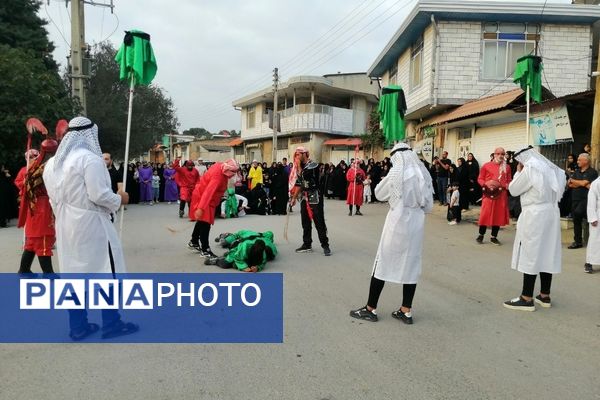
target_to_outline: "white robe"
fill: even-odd
[[[397,206],[390,209],[386,218],[374,263],[373,273],[376,278],[385,281],[406,284],[416,284],[421,274],[422,254],[424,231],[425,213],[431,211],[433,204],[432,196],[426,196],[430,200],[422,208],[419,203],[419,196],[421,190],[417,177],[414,175],[403,183],[402,190],[402,196]],[[375,194],[377,199],[385,201],[391,197],[391,181],[386,177],[375,187]]]
[[[600,225],[595,227],[591,225],[592,222],[599,221],[600,213],[600,179],[597,179],[592,182],[588,193],[587,208],[587,220],[589,224],[589,237],[586,252],[586,263],[594,265],[600,265]]]
[[[542,193],[534,188],[531,181],[529,167],[525,166],[521,172],[517,172],[509,185],[511,195],[520,197],[522,211],[517,222],[517,228],[513,248],[511,268],[523,273],[533,275],[543,272],[555,274],[561,272],[561,236],[560,215],[557,196],[553,191],[548,188]]]
[[[125,264],[121,244],[110,217],[120,206],[121,200],[120,196],[112,192],[110,176],[102,158],[85,149],[76,149],[66,157],[61,171],[54,172],[54,157],[48,161],[43,176],[55,216],[55,223],[57,243],[57,250],[60,272],[67,273],[110,273],[109,242],[112,253],[116,272],[125,272]]]

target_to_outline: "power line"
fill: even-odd
[[[45,11],[48,17],[57,30],[60,35],[69,48],[71,47],[70,43],[67,40],[62,32],[62,31],[54,21],[49,12],[48,11],[47,5],[46,4],[44,5]]]
[[[337,52],[327,58],[322,62],[317,65],[313,66],[315,63],[311,64],[307,68],[314,66],[307,71],[310,72],[323,65],[327,62],[336,57],[350,47],[367,36],[375,30],[381,27],[381,25],[378,25],[361,36],[341,49]],[[379,23],[382,24],[394,16],[401,11],[411,3],[408,2]],[[377,17],[371,21],[368,25],[364,26],[361,30],[357,31],[351,38],[355,36],[359,33],[373,24],[379,18]],[[384,11],[380,16],[384,14],[394,6],[392,6]],[[317,63],[324,58],[322,58],[318,60],[315,62]],[[394,5],[398,3],[397,1]]]
[[[363,31],[383,16],[388,11],[403,0],[398,0],[385,10],[360,28],[359,30],[352,33],[352,29],[345,31],[351,33],[349,37],[345,38],[346,42],[354,37],[359,33]],[[338,55],[343,51],[363,38],[380,26],[377,26],[345,47],[340,51],[334,53],[333,57],[330,57],[322,63],[313,68],[313,69],[319,66]],[[222,106],[215,108],[215,113],[210,117],[214,118],[222,114],[230,109],[230,103]],[[332,42],[326,43],[325,48],[333,46],[343,45],[344,43],[338,45],[337,41],[345,36],[346,32],[339,37],[339,38]],[[409,0],[406,4],[383,20],[382,23],[388,20],[411,3]],[[386,0],[384,0],[376,5],[376,7],[370,10],[363,18],[379,8]],[[326,55],[311,63],[309,62],[308,66],[312,66],[322,60],[329,55]],[[292,71],[298,71],[300,67],[296,67]],[[324,48],[321,48],[315,55],[320,53]],[[339,28],[331,33],[339,32]],[[347,17],[353,13],[351,12],[345,16]],[[350,18],[347,22],[349,22],[354,18]],[[289,76],[293,76],[293,73],[289,73]],[[331,27],[329,31],[333,31]],[[326,35],[322,35],[323,38]],[[289,64],[289,62],[284,64]]]
[[[325,38],[334,34],[353,20],[360,14],[360,12],[353,16],[352,15],[364,5],[370,3],[366,1],[357,6],[324,33],[283,64],[278,64],[284,68],[289,65],[299,57],[302,56],[307,57],[306,50],[312,48],[311,53],[320,48],[322,49],[323,42],[325,44],[325,48],[335,43],[335,41],[326,41]],[[262,86],[266,86],[265,80],[272,74],[269,73],[264,75],[252,83],[236,90],[225,96],[223,98],[229,98],[236,94],[245,92],[250,87],[256,87],[259,82]],[[382,4],[388,0],[383,0],[374,8],[366,14],[363,17],[369,14]],[[224,107],[230,107],[230,103],[212,109],[218,110]],[[313,46],[314,43],[322,43],[314,48]],[[360,11],[364,11],[368,9],[368,7]],[[313,55],[319,54],[319,51]]]
[[[358,23],[354,26],[344,32],[338,37],[333,41],[320,41],[319,45],[311,49],[312,55],[311,53],[311,57],[315,57],[320,54],[325,50],[337,46],[337,41],[342,40],[345,35],[350,32],[356,27],[362,23],[366,17],[375,11],[384,4],[388,0],[384,0],[374,5],[376,6],[365,14],[361,15]],[[332,35],[338,32],[357,17],[361,14],[358,14],[351,18],[331,33]],[[298,65],[302,65],[306,62],[304,61],[294,67],[298,70]],[[306,54],[300,53],[300,54],[305,56],[307,60]],[[284,69],[287,65],[283,64],[282,66]],[[403,0],[398,0],[395,4]],[[368,8],[364,10],[361,11],[366,11]]]

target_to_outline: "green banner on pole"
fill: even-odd
[[[149,85],[157,73],[157,66],[156,61],[150,41],[150,35],[144,32],[136,30],[127,31],[123,42],[115,58],[120,66],[120,80],[130,79],[132,72],[134,75],[136,85]]]

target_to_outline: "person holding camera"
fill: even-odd
[[[348,183],[347,192],[348,193],[346,202],[349,207],[349,216],[352,216],[353,209],[353,205],[357,206],[355,215],[362,216],[360,209],[363,203],[364,182],[366,178],[366,174],[360,166],[360,160],[356,160],[352,163],[355,164],[350,168],[346,174],[346,179]]]
[[[450,159],[448,159],[448,152],[444,151],[440,159],[434,159],[434,165],[436,172],[437,179],[438,197],[439,202],[443,206],[448,204],[446,197],[446,194],[449,182],[450,167],[452,163]]]

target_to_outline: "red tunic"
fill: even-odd
[[[20,227],[25,227],[25,238],[26,236],[25,250],[35,251],[37,255],[49,256],[53,255],[51,249],[55,241],[54,217],[45,186],[41,185],[35,189],[36,201],[32,211],[30,204],[25,188],[25,183],[26,167],[23,167],[19,172],[15,180],[15,184],[19,190],[19,194],[21,198],[18,225]]]
[[[364,186],[362,182],[366,179],[366,175],[364,171],[360,168],[355,169],[350,167],[346,174],[346,180],[348,181],[347,192],[347,197],[346,204],[351,205],[363,206],[363,196]],[[360,183],[355,183],[356,179],[354,178],[358,175]]]
[[[173,167],[176,171],[175,176],[175,181],[180,189],[180,200],[187,202],[192,201],[192,193],[196,184],[197,184],[200,178],[198,170],[196,168],[192,168],[192,170],[188,170],[186,166],[182,167],[179,164],[179,159],[176,159]]]
[[[499,180],[502,191],[500,195],[494,199],[484,196],[482,202],[481,211],[479,221],[479,226],[505,226],[509,224],[508,193],[508,186],[511,181],[511,171],[509,166],[505,164],[505,171],[501,174],[500,169],[501,165],[491,161],[483,165],[479,173],[478,182],[481,187],[484,187],[486,182],[490,180]]]
[[[215,209],[219,206],[224,193],[227,188],[228,178],[222,173],[222,162],[217,162],[211,166],[196,185],[193,192],[190,210],[190,220],[196,220],[194,212],[198,209],[204,210],[202,216],[199,220],[212,224],[214,224],[215,216]]]

